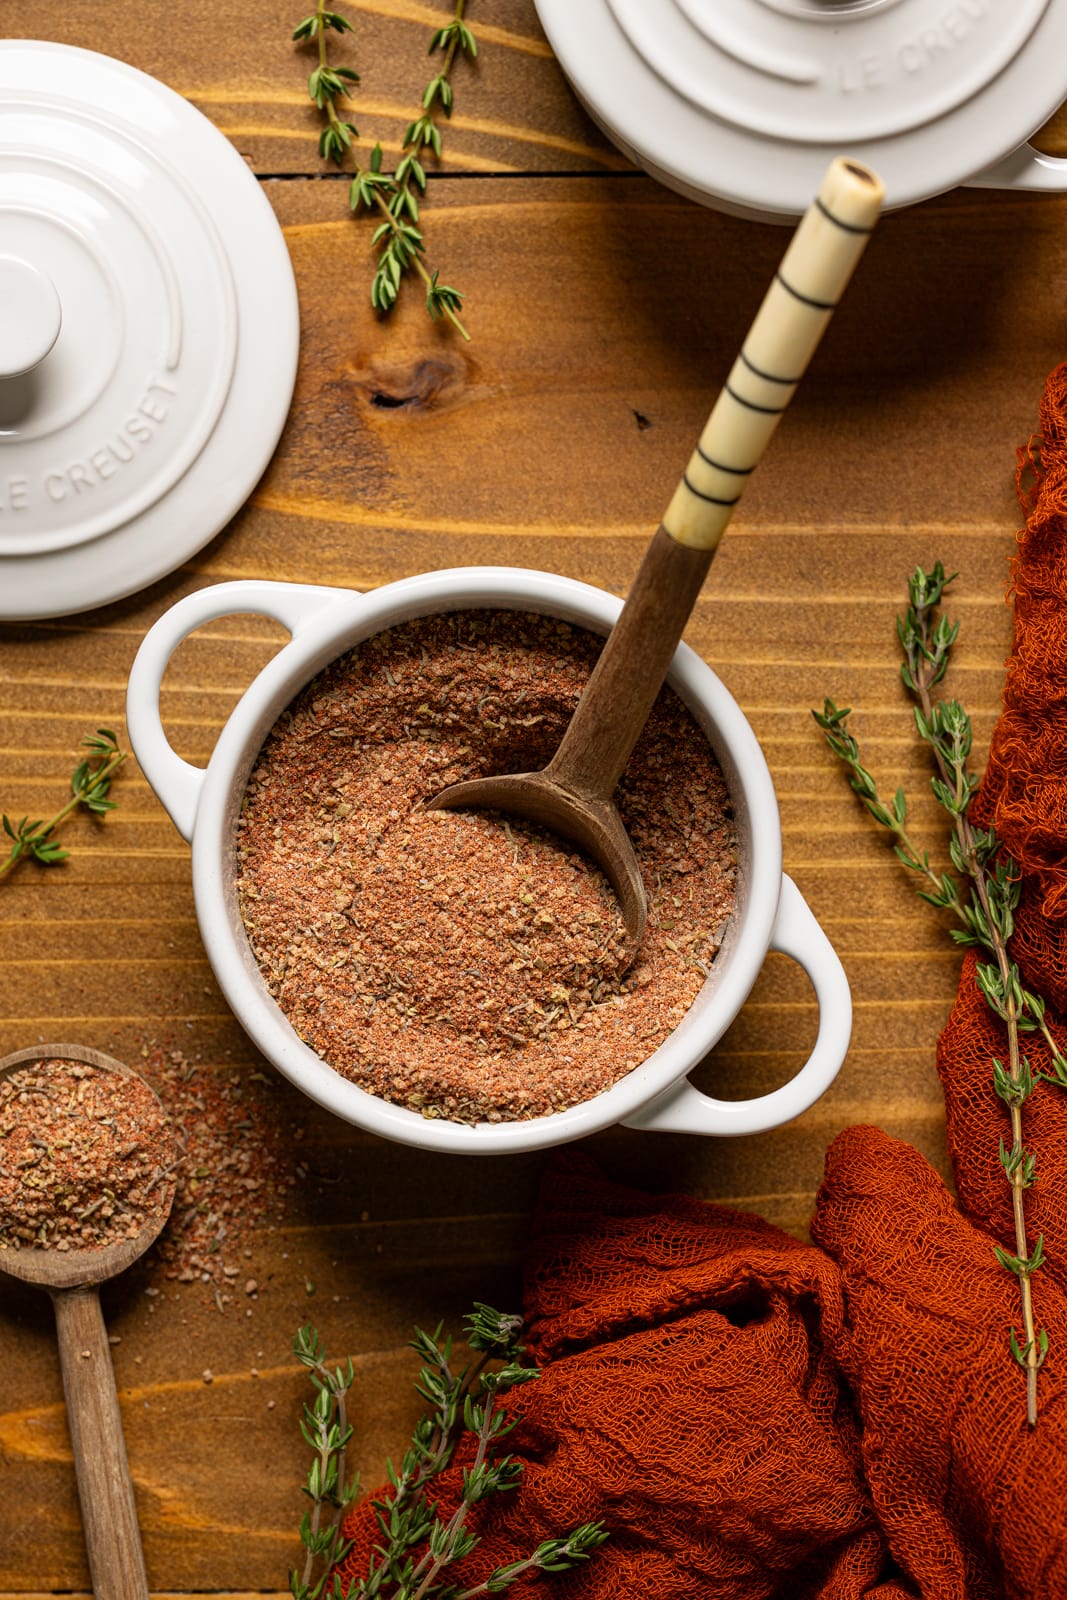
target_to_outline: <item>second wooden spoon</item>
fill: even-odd
[[[611,796],[654,702],[729,518],[809,363],[877,219],[884,193],[880,178],[856,161],[837,157],[828,168],[813,203],[800,222],[637,575],[623,609],[601,653],[556,754],[544,770],[482,777],[450,786],[425,803],[427,809],[488,808],[530,819],[577,843],[603,868],[621,904],[626,934],[625,966],[634,959],[645,927],[647,903],[638,860]]]
[[[20,1248],[0,1250],[0,1282],[5,1274],[46,1290],[53,1301],[64,1392],[89,1564],[95,1600],[148,1600],[149,1592],[107,1333],[99,1299],[100,1286],[131,1266],[155,1240],[168,1218],[175,1189],[174,1176],[164,1175],[154,1204],[137,1236],[91,1249]],[[91,1048],[63,1043],[22,1049],[0,1060],[0,1080],[40,1061],[77,1062],[147,1085],[127,1065]]]

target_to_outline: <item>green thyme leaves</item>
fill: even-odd
[[[318,1334],[311,1326],[300,1329],[293,1350],[310,1375],[317,1396],[304,1410],[301,1431],[314,1456],[304,1491],[314,1504],[299,1526],[306,1557],[303,1572],[289,1574],[293,1600],[467,1600],[505,1592],[521,1578],[539,1572],[562,1572],[590,1558],[609,1535],[600,1522],[586,1523],[565,1536],[543,1540],[526,1556],[498,1566],[473,1587],[455,1583],[449,1570],[476,1550],[480,1539],[466,1525],[471,1508],[495,1494],[516,1489],[524,1464],[501,1447],[516,1423],[502,1402],[511,1389],[537,1379],[539,1370],[527,1362],[521,1342],[522,1319],[478,1302],[465,1322],[466,1343],[475,1359],[455,1371],[453,1340],[438,1326],[432,1334],[417,1328],[409,1344],[421,1365],[415,1388],[427,1407],[399,1464],[387,1462],[389,1492],[369,1502],[379,1532],[365,1574],[345,1586],[336,1570],[351,1547],[341,1534],[344,1513],[354,1498],[357,1483],[344,1481],[344,1451],[352,1431],[346,1419],[345,1398],[355,1378],[352,1362],[330,1369]],[[435,1496],[436,1479],[450,1462],[462,1434],[473,1436],[473,1460],[462,1470],[458,1502],[447,1516]]]
[[[358,1491],[358,1475],[349,1481],[345,1475],[346,1448],[354,1431],[347,1419],[346,1398],[355,1377],[352,1361],[330,1369],[318,1331],[308,1324],[300,1329],[292,1342],[295,1356],[308,1372],[315,1393],[312,1402],[304,1405],[300,1425],[302,1436],[312,1452],[312,1463],[302,1490],[312,1503],[299,1524],[299,1535],[305,1552],[304,1569],[290,1571],[290,1591],[295,1600],[318,1600],[326,1593],[334,1600],[341,1600],[339,1579],[335,1570],[350,1548],[342,1533],[342,1519]]]
[[[429,317],[448,320],[466,341],[470,337],[459,316],[464,296],[456,287],[441,282],[439,270],[427,265],[425,240],[419,224],[421,203],[428,185],[426,158],[440,159],[444,144],[439,117],[450,118],[455,97],[450,75],[458,56],[474,61],[478,55],[477,43],[464,18],[467,0],[456,0],[453,20],[433,32],[428,51],[443,57],[421,96],[421,111],[406,127],[400,160],[392,173],[383,170],[383,149],[376,143],[366,165],[357,164],[348,195],[350,209],[355,213],[365,210],[380,218],[371,240],[378,257],[370,294],[373,309],[385,315],[395,306],[405,278],[413,272],[422,282]],[[360,136],[357,126],[348,117],[349,96],[361,78],[354,68],[331,64],[327,47],[330,33],[354,32],[353,25],[342,13],[327,9],[321,0],[315,11],[303,19],[291,33],[294,43],[315,45],[318,61],[308,77],[308,97],[326,119],[318,143],[320,157],[340,166]]]
[[[1043,1237],[1029,1249],[1023,1197],[1038,1179],[1036,1158],[1024,1145],[1022,1111],[1033,1095],[1035,1078],[1067,1088],[1067,1061],[1046,1023],[1044,1001],[1026,989],[1009,951],[1021,889],[1017,867],[994,832],[971,823],[969,812],[980,781],[970,769],[973,741],[971,720],[957,699],[935,699],[933,692],[945,679],[960,627],[940,610],[952,578],[938,561],[930,573],[918,566],[908,581],[908,607],[896,622],[902,654],[901,678],[913,701],[914,728],[932,758],[931,792],[949,821],[947,848],[951,871],[935,869],[928,850],[917,845],[908,832],[908,805],[901,789],[887,802],[861,759],[859,746],[848,727],[851,708],[840,708],[829,697],[813,715],[831,751],[845,765],[851,786],[872,818],[891,833],[896,857],[920,880],[917,891],[922,899],[953,916],[952,937],[958,945],[976,948],[988,958],[975,963],[976,983],[990,1010],[1005,1027],[1008,1061],[992,1060],[992,1090],[1009,1112],[1011,1139],[1000,1138],[999,1163],[1012,1194],[1015,1251],[994,1247],[996,1261],[1019,1280],[1024,1332],[1021,1340],[1013,1328],[1008,1342],[1027,1379],[1027,1420],[1032,1427],[1037,1419],[1037,1374],[1048,1350],[1048,1335],[1035,1324],[1030,1281],[1044,1263]],[[1038,1034],[1048,1051],[1049,1071],[1035,1074],[1020,1047],[1020,1034]]]
[[[68,858],[70,853],[55,840],[55,832],[68,816],[81,807],[91,814],[101,816],[114,809],[117,803],[109,797],[114,774],[127,757],[119,748],[114,730],[101,727],[81,741],[89,753],[75,767],[70,780],[71,798],[48,820],[34,819],[24,816],[16,822],[5,813],[0,820],[4,834],[11,843],[8,854],[0,863],[0,878],[10,872],[21,859],[31,857],[44,866],[52,866]]]

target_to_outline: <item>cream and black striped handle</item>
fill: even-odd
[[[802,218],[660,526],[647,551],[624,608],[606,644],[548,773],[563,787],[594,800],[610,798],[664,678],[716,548],[744,488],[791,399],[857,263],[878,216],[884,192],[880,178],[854,160],[836,158],[828,168],[814,202]]]
[[[879,213],[883,192],[879,178],[856,162],[838,158],[828,167],[817,196],[802,219],[754,321],[663,520],[664,529],[678,542],[697,549],[715,549],[750,476],[795,392],[858,261]]]

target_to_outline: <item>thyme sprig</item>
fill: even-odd
[[[376,144],[366,165],[357,164],[349,189],[349,205],[354,214],[365,209],[382,217],[371,240],[379,255],[371,290],[371,303],[378,312],[387,313],[396,303],[404,277],[413,270],[423,282],[427,310],[432,319],[447,318],[466,341],[471,337],[458,316],[464,296],[457,288],[441,282],[439,270],[427,266],[425,241],[420,226],[420,195],[426,195],[427,177],[424,160],[427,151],[439,159],[444,145],[435,110],[450,118],[454,99],[451,76],[457,54],[475,60],[478,45],[465,19],[466,0],[456,0],[452,20],[432,34],[428,53],[443,52],[443,59],[422,93],[420,114],[407,126],[400,160],[393,174],[382,170],[382,145]],[[331,66],[328,54],[328,34],[355,31],[346,17],[318,0],[316,11],[299,23],[292,36],[296,43],[315,42],[319,62],[308,78],[308,95],[327,119],[319,140],[319,155],[340,165],[358,137],[358,130],[343,107],[360,76],[352,68]]]
[[[396,301],[403,275],[414,266],[419,271],[422,236],[418,228],[420,207],[416,192],[425,195],[428,180],[421,158],[428,149],[438,159],[442,152],[442,134],[433,112],[438,106],[446,118],[451,116],[454,98],[450,75],[458,52],[473,61],[477,55],[477,43],[464,18],[466,0],[455,0],[455,13],[451,22],[433,33],[428,52],[443,51],[443,61],[423,91],[420,114],[409,124],[404,136],[401,159],[387,186],[378,183],[369,196],[357,177],[350,188],[350,203],[354,211],[373,202],[385,211],[386,220],[377,227],[373,241],[380,249],[379,264],[372,286],[371,299],[377,310],[388,311]],[[426,288],[426,306],[432,318],[447,317],[466,340],[470,337],[457,315],[464,295],[452,287],[440,283],[437,270],[428,274],[424,266],[420,274]],[[372,157],[372,172],[381,178],[381,149],[377,146]]]
[[[320,134],[318,147],[321,158],[340,162],[358,134],[355,124],[342,118],[340,104],[348,98],[350,86],[360,82],[359,74],[352,67],[331,65],[328,56],[328,38],[331,31],[339,33],[354,32],[353,24],[341,13],[326,7],[325,0],[318,0],[316,11],[303,19],[292,33],[293,42],[315,42],[319,62],[308,77],[308,96],[326,117],[326,123]]]
[[[337,1600],[341,1600],[341,1584],[335,1570],[350,1548],[341,1531],[342,1518],[358,1492],[358,1475],[347,1481],[345,1473],[346,1449],[353,1431],[347,1417],[347,1394],[355,1378],[352,1361],[331,1369],[326,1362],[321,1338],[314,1327],[306,1324],[296,1335],[292,1345],[298,1360],[308,1371],[315,1393],[313,1403],[304,1405],[300,1426],[304,1438],[314,1454],[304,1490],[313,1507],[303,1515],[298,1532],[306,1553],[303,1569],[290,1571],[290,1590],[295,1600],[317,1600],[327,1591]]]
[[[952,871],[937,871],[931,864],[929,852],[915,845],[907,828],[907,802],[901,787],[887,803],[861,760],[859,746],[846,725],[851,712],[826,698],[822,712],[812,712],[830,748],[849,770],[850,784],[871,816],[893,835],[895,853],[906,868],[923,880],[917,894],[933,906],[951,913],[959,925],[949,930],[957,944],[983,949],[993,960],[977,963],[975,980],[989,1007],[1005,1023],[1008,1061],[992,1060],[992,1087],[1009,1112],[1011,1143],[1000,1140],[999,1161],[1011,1189],[1015,1251],[993,1246],[997,1262],[1018,1279],[1023,1332],[1010,1329],[1009,1343],[1013,1356],[1025,1372],[1027,1421],[1033,1427],[1037,1418],[1037,1375],[1048,1351],[1048,1333],[1036,1324],[1031,1280],[1045,1262],[1043,1237],[1029,1246],[1024,1194],[1035,1182],[1036,1160],[1024,1145],[1023,1112],[1038,1078],[1067,1087],[1067,1061],[1045,1022],[1045,1001],[1025,988],[1008,948],[1021,891],[1018,870],[992,828],[983,829],[973,824],[967,814],[979,781],[969,767],[973,741],[970,718],[956,699],[934,699],[933,690],[944,680],[959,629],[939,608],[953,579],[938,561],[930,574],[917,567],[909,581],[909,606],[896,625],[903,656],[901,677],[914,702],[916,731],[933,756],[932,793],[952,821],[948,848]],[[1020,1033],[1038,1033],[1048,1047],[1051,1072],[1035,1073],[1020,1047]]]
[[[68,858],[70,854],[54,838],[55,830],[80,806],[95,815],[104,815],[118,804],[108,797],[115,771],[127,758],[126,753],[119,750],[115,732],[107,728],[98,728],[80,742],[90,753],[77,764],[71,776],[71,798],[48,820],[31,820],[27,815],[16,822],[5,813],[0,820],[4,833],[11,842],[8,856],[0,862],[0,878],[11,871],[20,859],[30,856],[45,866],[52,866]]]
[[[355,1484],[344,1487],[343,1451],[351,1432],[340,1406],[353,1378],[351,1363],[330,1373],[314,1329],[302,1329],[293,1346],[318,1388],[315,1405],[306,1408],[302,1431],[317,1455],[305,1490],[315,1502],[331,1506],[330,1524],[305,1514],[300,1534],[308,1554],[304,1574],[291,1573],[290,1586],[295,1600],[315,1600],[327,1590],[332,1600],[468,1600],[505,1591],[521,1578],[536,1571],[561,1572],[589,1558],[608,1536],[600,1523],[585,1524],[564,1537],[541,1541],[529,1555],[497,1567],[480,1583],[466,1588],[448,1581],[447,1569],[470,1554],[480,1541],[466,1526],[472,1508],[493,1494],[515,1488],[521,1475],[522,1462],[500,1451],[500,1444],[515,1425],[501,1401],[511,1389],[537,1378],[539,1370],[525,1362],[520,1319],[478,1302],[465,1322],[466,1341],[475,1358],[458,1372],[453,1370],[453,1343],[438,1326],[432,1335],[418,1328],[409,1344],[422,1363],[416,1389],[428,1406],[398,1467],[388,1462],[389,1493],[370,1502],[379,1532],[367,1574],[344,1587],[335,1569],[350,1547],[340,1533],[343,1515],[355,1492]],[[473,1435],[474,1458],[463,1471],[459,1503],[446,1519],[432,1495],[435,1480],[450,1462],[463,1431]],[[312,1559],[322,1560],[322,1571],[311,1587]]]

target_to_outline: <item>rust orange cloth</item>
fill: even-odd
[[[1027,1145],[1037,1153],[1038,1183],[1030,1195],[1031,1239],[1043,1230],[1049,1261],[1034,1280],[1038,1316],[1051,1348],[1039,1378],[1039,1427],[1026,1427],[1024,1379],[1007,1346],[1008,1328],[1019,1325],[1017,1282],[994,1260],[994,1241],[1012,1247],[1009,1195],[996,1153],[1008,1116],[992,1091],[990,1057],[1005,1055],[1004,1039],[976,989],[970,958],[938,1052],[959,1206],[920,1154],[874,1128],[850,1128],[832,1143],[807,1245],[753,1217],[679,1196],[653,1197],[607,1182],[580,1150],[556,1157],[534,1219],[524,1291],[531,1349],[544,1371],[511,1397],[520,1421],[507,1446],[525,1462],[518,1490],[490,1498],[471,1521],[483,1542],[451,1575],[474,1586],[495,1567],[588,1520],[603,1519],[612,1535],[589,1563],[558,1577],[523,1580],[507,1592],[521,1600],[862,1600],[1066,1600],[1067,1588],[1067,1091],[1039,1085],[1027,1114]],[[1041,467],[1013,568],[1016,631],[1002,714],[975,814],[994,822],[1022,870],[1024,889],[1014,950],[1027,982],[1050,1000],[1050,1026],[1067,1042],[1055,1011],[1067,1015],[1067,365],[1049,377],[1041,407]],[[377,1531],[366,1503],[351,1515],[348,1577],[363,1571]],[[440,1483],[442,1509],[455,1503],[464,1448]]]

